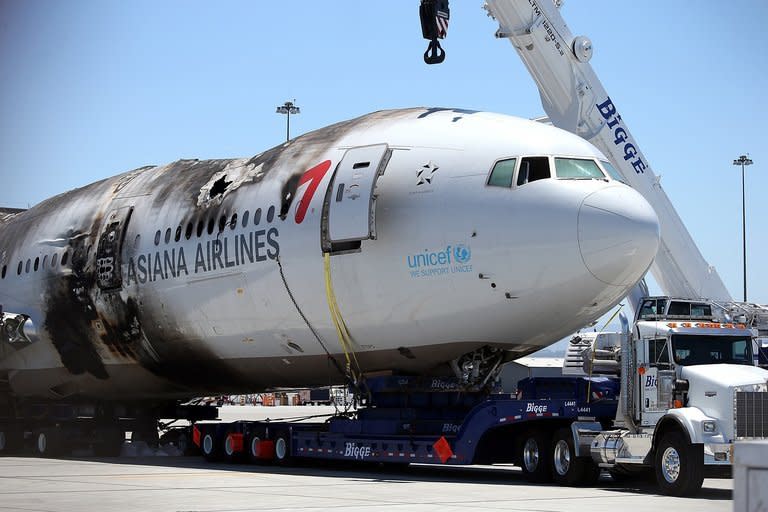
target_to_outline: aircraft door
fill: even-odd
[[[324,237],[331,244],[343,242],[352,242],[375,238],[375,190],[378,177],[383,174],[392,152],[386,144],[352,148],[347,151],[336,169],[326,200],[327,215],[324,221]]]
[[[113,210],[108,217],[99,239],[96,255],[97,282],[100,289],[107,291],[121,289],[122,285],[121,262],[121,253],[127,227],[133,210],[132,205]]]

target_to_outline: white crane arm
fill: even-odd
[[[661,245],[651,271],[664,293],[671,296],[731,301],[731,296],[715,269],[705,260],[660,184],[659,180],[631,134],[618,109],[605,90],[588,62],[592,52],[591,42],[585,37],[574,37],[566,25],[558,9],[562,2],[558,0],[486,0],[485,9],[500,24],[496,36],[509,39],[537,84],[544,109],[553,124],[585,138],[596,146],[608,157],[627,183],[641,193],[655,209],[660,221]]]

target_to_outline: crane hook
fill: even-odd
[[[424,55],[424,61],[428,64],[435,64],[443,62],[445,58],[445,52],[442,48],[438,39],[446,38],[450,14],[448,0],[421,0],[420,9],[420,18],[423,37],[430,41],[427,49]]]

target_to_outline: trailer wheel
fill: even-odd
[[[64,451],[63,446],[62,437],[58,429],[52,427],[36,430],[34,436],[34,450],[35,454],[41,457],[55,457],[59,455]]]
[[[248,458],[252,463],[256,463],[260,462],[260,447],[261,439],[259,435],[255,434],[251,434],[248,438],[247,442]]]
[[[281,431],[275,436],[275,462],[280,465],[290,465],[293,461],[290,451],[291,450],[290,441],[290,434],[286,431]]]
[[[554,434],[552,449],[552,474],[554,481],[560,485],[571,486],[587,485],[596,481],[599,476],[599,468],[589,457],[576,457],[572,431],[568,428],[561,428]]]
[[[21,431],[12,427],[6,426],[2,426],[0,429],[0,456],[17,453],[21,450],[23,443],[23,436]]]
[[[226,436],[223,443],[223,450],[225,458],[229,462],[239,462],[243,459],[244,453],[242,450],[242,446],[240,451],[236,451],[236,442],[233,436],[234,432],[229,432]]]
[[[5,455],[17,453],[21,450],[23,442],[23,436],[20,430],[7,426],[0,426],[0,455]]]
[[[701,488],[703,481],[703,452],[699,453],[700,449],[688,443],[682,434],[678,432],[669,432],[662,437],[655,454],[655,468],[657,482],[662,493],[673,496],[683,496],[693,494]]]
[[[524,436],[519,459],[524,477],[531,482],[541,483],[551,481],[552,476],[551,471],[550,442],[549,436],[544,433],[538,432],[529,432]]]
[[[208,461],[217,461],[220,457],[220,450],[216,441],[216,437],[214,433],[209,431],[204,434],[201,440],[200,444],[200,448],[204,457]]]

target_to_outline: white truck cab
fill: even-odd
[[[689,494],[698,490],[705,475],[726,476],[733,462],[734,441],[744,439],[763,439],[768,437],[768,371],[753,365],[753,331],[744,325],[729,322],[713,313],[713,306],[707,302],[663,297],[651,297],[643,300],[630,333],[593,333],[580,336],[569,352],[580,351],[584,373],[619,373],[621,380],[621,398],[613,428],[594,432],[595,425],[578,424],[579,445],[584,446],[591,437],[590,454],[597,463],[618,473],[653,467],[663,493],[676,495]],[[563,373],[576,373],[572,364]]]

